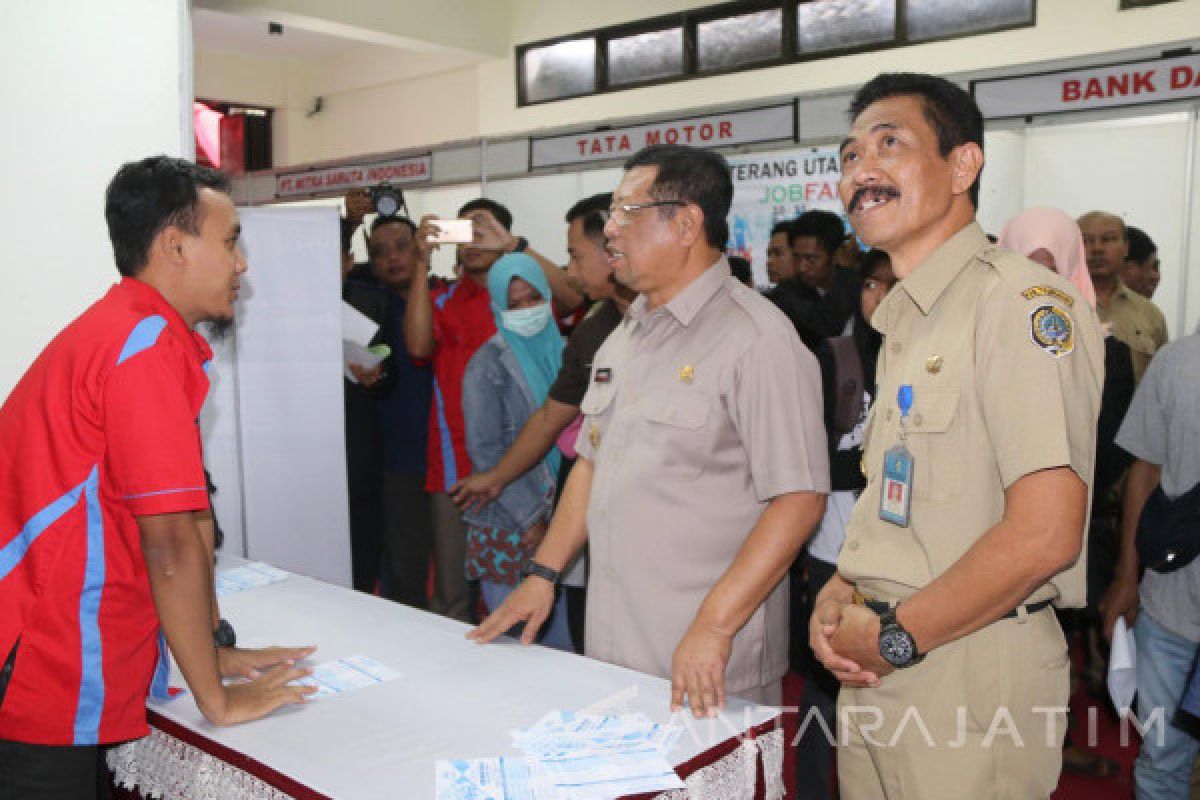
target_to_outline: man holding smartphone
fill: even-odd
[[[442,235],[435,216],[423,216],[417,232],[418,259],[405,312],[404,331],[410,357],[431,360],[434,373],[434,399],[430,414],[426,488],[432,499],[434,540],[435,588],[429,610],[466,622],[471,618],[464,566],[466,533],[460,512],[448,494],[450,487],[473,470],[466,449],[465,423],[462,411],[462,379],[472,354],[496,332],[486,278],[493,263],[507,252],[524,252],[533,257],[547,274],[555,303],[561,308],[574,309],[582,301],[582,295],[568,284],[564,271],[528,247],[527,239],[511,234],[512,214],[502,205],[487,198],[477,198],[460,207],[457,218],[471,221],[473,238],[469,245],[458,245],[458,260],[463,269],[463,278],[443,289],[431,290],[429,282],[430,255]]]

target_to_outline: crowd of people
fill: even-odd
[[[668,679],[672,709],[713,716],[730,695],[779,706],[788,668],[805,673],[800,719],[814,719],[794,742],[800,796],[832,797],[834,740],[841,798],[1050,797],[1063,766],[1104,777],[1113,767],[1068,733],[1065,710],[1073,679],[1064,627],[1088,654],[1075,679],[1103,692],[1106,642],[1120,618],[1135,626],[1140,717],[1167,710],[1160,737],[1146,736],[1135,771],[1139,798],[1184,797],[1198,741],[1174,718],[1200,642],[1200,537],[1173,539],[1163,560],[1137,529],[1182,513],[1200,478],[1200,337],[1172,342],[1152,298],[1159,274],[1154,241],[1114,213],[1028,208],[991,238],[976,221],[984,120],[967,92],[933,75],[879,75],[856,94],[840,152],[844,216],[811,209],[771,230],[763,292],[725,251],[733,182],[720,154],[683,146],[651,146],[630,159],[614,191],[584,198],[563,213],[566,270],[540,255],[503,204],[479,197],[456,211],[473,225],[472,242],[456,246],[454,280],[431,275],[437,217],[374,216],[366,191],[350,192],[343,221],[343,299],[377,323],[389,356],[375,368],[352,364],[344,389],[354,587],[474,625],[468,636],[482,645],[506,633]],[[60,779],[86,785],[96,746],[145,733],[141,701],[168,644],[205,715],[219,724],[246,720],[304,698],[302,649],[242,650],[207,635],[221,626],[212,587],[211,522],[195,425],[209,352],[195,325],[230,318],[241,272],[236,214],[220,175],[167,158],[126,165],[110,187],[106,213],[123,282],[48,347],[1,410],[0,597],[17,612],[0,619],[0,771],[34,787]],[[104,692],[104,663],[125,658],[127,680]],[[370,262],[353,264],[351,241],[364,229]],[[64,653],[80,636],[105,648]],[[61,697],[46,711],[47,675]],[[1019,737],[995,735],[999,718]],[[253,679],[222,686],[221,675]]]

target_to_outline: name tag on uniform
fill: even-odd
[[[883,520],[901,527],[908,527],[910,520],[911,501],[914,463],[912,455],[904,443],[907,418],[912,406],[913,398],[913,387],[906,384],[899,388],[897,399],[900,412],[900,442],[884,453],[879,516]]]
[[[913,456],[903,444],[899,444],[885,451],[879,515],[881,519],[901,527],[909,526],[913,472]]]

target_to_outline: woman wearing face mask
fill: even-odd
[[[1113,493],[1113,486],[1131,462],[1131,457],[1115,444],[1114,439],[1131,401],[1135,385],[1130,348],[1105,331],[1105,374],[1098,424],[1097,445],[1092,492],[1091,521],[1087,536],[1087,606],[1085,610],[1060,613],[1065,629],[1081,634],[1085,645],[1085,673],[1090,692],[1103,696],[1106,665],[1099,615],[1104,593],[1112,581],[1118,550],[1119,511]],[[1060,274],[1075,285],[1083,299],[1094,307],[1096,299],[1086,263],[1086,253],[1078,224],[1064,212],[1051,208],[1030,208],[1013,217],[1005,227],[998,241],[999,246],[1018,252]],[[1064,768],[1097,777],[1113,777],[1119,768],[1112,760],[1073,744],[1069,735],[1064,748]]]
[[[550,288],[541,267],[530,256],[516,252],[499,258],[488,273],[488,287],[498,332],[471,357],[463,380],[463,402],[468,452],[476,471],[491,470],[510,447],[527,420],[543,403],[561,365],[564,342],[553,321],[550,303]],[[496,609],[521,580],[521,569],[535,552],[545,534],[550,516],[561,454],[553,447],[542,462],[505,487],[495,502],[463,513],[468,529],[466,567],[467,579],[480,581],[482,597],[489,611]],[[572,652],[565,606],[560,590],[559,599],[538,640],[541,644]]]

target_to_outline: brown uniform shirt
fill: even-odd
[[[723,257],[667,304],[650,311],[643,296],[634,301],[625,318],[594,357],[591,383],[580,409],[586,414],[578,442],[579,455],[595,465],[587,516],[590,564],[585,651],[588,656],[669,679],[673,654],[708,593],[730,565],[770,499],[796,491],[828,492],[828,470],[819,368],[813,355],[801,344],[791,323],[770,302],[732,278]],[[731,693],[771,683],[786,672],[788,655],[788,591],[786,577],[734,638],[725,685]]]
[[[852,515],[839,562],[839,573],[867,593],[886,599],[903,599],[941,575],[1004,516],[1005,490],[1022,476],[1044,469],[1069,466],[1091,487],[1105,347],[1096,315],[1069,282],[1020,256],[993,247],[974,222],[947,241],[893,290],[871,320],[885,337],[879,360],[877,397],[864,442],[864,468],[869,482]],[[899,386],[914,387],[905,443],[914,460],[910,522],[904,528],[879,518],[884,452],[900,441]],[[1082,606],[1085,599],[1085,556],[1034,593],[1031,602],[1057,596],[1061,606]]]
[[[1155,352],[1169,341],[1165,319],[1161,311],[1152,301],[1133,291],[1118,279],[1117,286],[1108,305],[1096,304],[1100,321],[1110,325],[1113,336],[1129,346],[1133,363],[1135,382],[1139,383]]]

